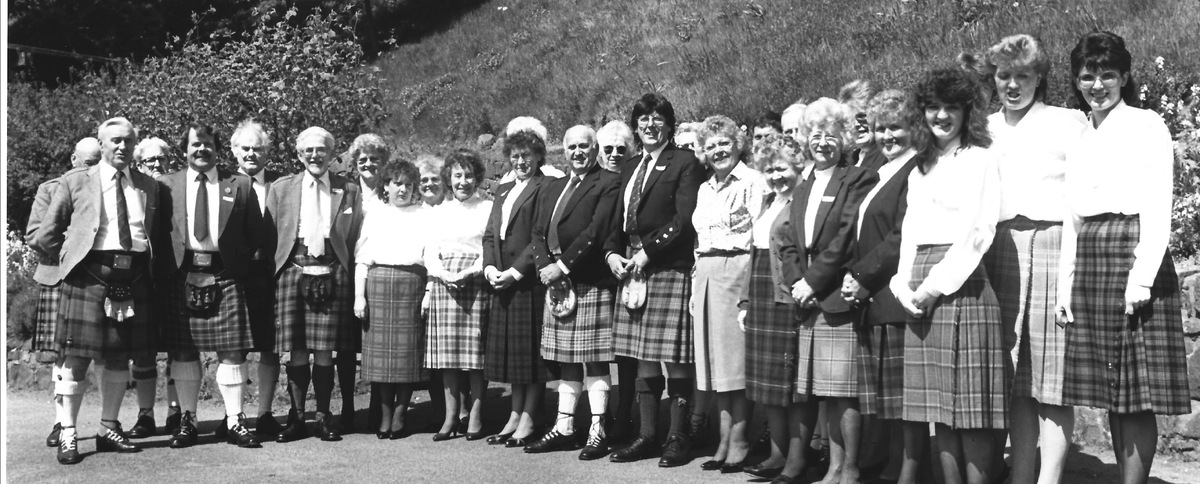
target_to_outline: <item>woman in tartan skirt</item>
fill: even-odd
[[[948,482],[990,483],[998,473],[995,431],[1007,428],[1006,367],[998,302],[980,261],[993,241],[999,206],[999,183],[994,156],[986,147],[991,144],[984,114],[980,110],[979,86],[973,75],[958,69],[938,69],[925,74],[913,89],[914,104],[909,111],[912,127],[931,135],[930,154],[909,174],[907,201],[897,272],[890,282],[890,289],[912,318],[906,321],[904,348],[903,418],[906,422],[935,423],[941,462]]]
[[[493,202],[480,198],[477,189],[485,174],[482,158],[475,151],[460,149],[449,155],[442,168],[441,176],[450,196],[429,212],[429,219],[438,224],[426,246],[424,256],[429,281],[425,358],[425,367],[439,371],[442,377],[446,411],[441,429],[433,438],[437,441],[445,440],[464,430],[470,433],[479,433],[482,427],[480,399],[487,388],[483,373],[484,336],[489,308],[489,298],[484,288],[482,250],[482,238]],[[469,375],[470,407],[468,429],[458,429],[459,381],[463,370]]]
[[[1066,368],[1063,385],[1063,404],[1101,408],[1108,411],[1114,452],[1125,483],[1146,482],[1156,450],[1157,415],[1187,414],[1190,410],[1181,317],[1179,281],[1167,249],[1170,231],[1173,155],[1171,137],[1163,121],[1153,111],[1138,109],[1138,89],[1130,73],[1131,56],[1120,36],[1107,32],[1095,32],[1085,35],[1071,53],[1071,75],[1080,106],[1091,114],[1081,139],[1067,154],[1066,193],[1071,219],[1065,225],[1059,303],[1060,314],[1066,323]]]

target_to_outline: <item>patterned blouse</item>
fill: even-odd
[[[762,210],[765,197],[771,192],[764,177],[758,172],[739,162],[724,180],[718,180],[715,173],[699,187],[696,207],[692,217],[692,222],[697,234],[697,246],[695,250],[697,255],[710,255],[725,252],[747,252],[751,249],[753,220]]]

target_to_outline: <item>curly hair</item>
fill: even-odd
[[[509,157],[514,149],[526,149],[538,155],[539,161],[535,166],[540,166],[545,162],[546,146],[544,139],[538,133],[528,130],[524,130],[513,133],[507,134],[503,140],[503,145],[502,152],[505,158]]]
[[[845,105],[831,98],[823,97],[808,105],[804,112],[800,126],[801,135],[805,138],[810,137],[813,131],[818,130],[829,132],[837,136],[840,143],[839,147],[843,159],[838,163],[845,163],[851,154],[854,143],[854,113]],[[805,152],[811,157],[810,149],[806,146]]]
[[[445,160],[441,169],[440,175],[444,186],[448,191],[453,189],[450,183],[452,170],[456,167],[464,170],[468,170],[473,174],[477,188],[483,182],[486,174],[486,170],[482,157],[478,152],[464,148],[460,148],[451,153]]]
[[[252,134],[265,148],[270,149],[272,141],[271,136],[265,129],[262,124],[252,118],[247,118],[239,123],[233,131],[230,137],[230,142],[231,146],[237,145],[239,140],[243,134]]]
[[[868,102],[880,91],[875,84],[866,80],[857,79],[849,82],[839,89],[837,100],[845,105],[855,114],[866,112]]]
[[[762,139],[754,145],[752,156],[752,167],[759,171],[763,172],[777,161],[785,161],[797,171],[803,164],[802,154],[804,149],[789,136],[779,133],[772,133]]]
[[[992,141],[987,122],[987,114],[980,106],[978,93],[979,85],[974,76],[960,69],[950,68],[943,68],[926,72],[913,88],[913,104],[910,110],[910,127],[915,131],[923,131],[930,141],[935,140],[925,119],[925,108],[934,104],[961,106],[964,118],[960,136],[962,146],[990,147]]]
[[[929,143],[929,131],[925,129],[916,129],[910,116],[914,100],[910,94],[899,90],[889,89],[881,92],[870,100],[866,113],[873,130],[877,125],[899,123],[906,127],[909,132],[909,136],[912,149],[918,152],[925,150]],[[922,120],[917,124],[924,124]]]
[[[419,182],[420,172],[415,164],[406,160],[399,158],[386,163],[379,169],[378,176],[384,184],[390,183],[395,180],[404,180],[414,188]]]
[[[1043,50],[1039,41],[1033,36],[1026,34],[1018,34],[1003,38],[986,52],[985,67],[994,74],[1001,65],[1012,67],[1030,67],[1041,77],[1034,94],[1035,99],[1044,100],[1048,89],[1048,76],[1051,66],[1048,54]]]
[[[1070,72],[1068,77],[1071,83],[1071,88],[1081,109],[1085,112],[1089,112],[1091,108],[1083,94],[1078,88],[1077,77],[1082,70],[1100,71],[1107,69],[1113,69],[1126,76],[1127,82],[1121,89],[1120,94],[1125,103],[1133,107],[1141,107],[1138,95],[1138,85],[1131,70],[1132,57],[1125,45],[1125,41],[1121,36],[1105,31],[1094,31],[1081,38],[1070,54]]]
[[[733,143],[733,152],[739,152],[744,145],[743,134],[736,122],[727,116],[719,115],[706,117],[701,123],[697,132],[697,143],[701,148],[709,138],[720,136],[730,139]]]
[[[384,139],[376,134],[368,133],[357,136],[350,146],[349,153],[352,162],[356,165],[357,160],[363,151],[374,151],[381,154],[381,158],[380,163],[386,163],[390,157],[390,149]]]
[[[219,135],[213,126],[206,123],[193,121],[187,124],[182,131],[179,140],[178,148],[180,152],[186,154],[190,135],[193,130],[199,135],[203,134],[212,138],[213,142],[213,149],[214,153],[218,153],[222,151],[223,146]]]

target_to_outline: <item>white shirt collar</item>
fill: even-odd
[[[305,187],[310,186],[315,178],[316,178],[312,176],[311,172],[305,170],[304,175],[302,180]],[[327,171],[319,178],[325,187],[330,187],[329,172]]]
[[[197,177],[200,172],[196,171],[193,167],[187,166],[187,179],[189,182],[193,182],[197,181]],[[209,171],[205,172],[207,179],[207,183],[217,183],[216,168],[214,165]]]
[[[239,168],[238,172],[245,175],[249,176],[260,184],[265,184],[265,169],[259,171],[254,175],[249,175],[243,168]]]
[[[101,162],[97,164],[103,180],[113,180],[118,170],[107,161],[102,160]],[[126,180],[131,180],[129,167],[127,164],[126,167],[120,171],[124,173]]]
[[[669,143],[665,143],[654,151],[650,152],[651,160],[656,163],[665,149]],[[642,160],[646,159],[645,158],[645,153],[642,154]]]

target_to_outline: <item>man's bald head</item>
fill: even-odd
[[[74,152],[71,157],[72,167],[92,166],[98,163],[101,158],[101,145],[97,138],[93,137],[86,137],[77,142]]]

